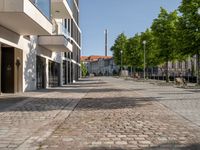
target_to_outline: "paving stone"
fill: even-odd
[[[94,149],[125,150],[137,149],[141,150],[158,149],[171,149],[172,147],[178,149],[192,149],[192,146],[199,145],[200,141],[200,128],[193,121],[189,121],[180,115],[182,110],[184,116],[189,107],[188,116],[200,111],[199,102],[194,102],[194,98],[200,98],[200,93],[194,96],[189,93],[186,100],[182,101],[184,93],[182,89],[164,87],[160,87],[156,85],[150,85],[147,83],[141,83],[113,78],[94,78],[87,81],[81,82],[74,85],[64,87],[61,89],[50,89],[51,92],[37,93],[31,97],[9,107],[0,112],[0,146],[3,140],[2,145],[12,146],[17,145],[19,150],[28,149],[56,149],[61,150],[66,149],[83,150]],[[161,96],[154,99],[150,97]],[[199,118],[195,114],[193,118]],[[162,100],[162,96],[167,99]],[[72,106],[76,106],[75,110]],[[177,112],[173,110],[177,108]],[[195,111],[192,110],[194,107]],[[73,103],[75,101],[78,103]]]
[[[129,144],[125,141],[116,141],[115,144],[120,145],[126,145]]]

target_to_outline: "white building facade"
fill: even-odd
[[[0,92],[5,93],[13,93],[29,91],[38,89],[65,85],[63,84],[68,84],[78,80],[80,73],[80,69],[81,31],[79,27],[79,0],[0,0]]]
[[[109,58],[105,59],[106,58],[100,58],[100,59],[93,61],[87,62],[87,66],[86,64],[89,73],[92,74],[94,74],[98,76],[111,76],[117,74],[119,72],[119,68],[114,62],[113,58]]]

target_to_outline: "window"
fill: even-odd
[[[43,14],[44,15],[49,19],[51,19],[51,0],[34,0],[33,2],[36,6]]]

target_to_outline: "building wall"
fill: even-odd
[[[117,73],[119,71],[119,67],[114,63],[113,59],[99,59],[95,61],[88,61],[83,63],[86,65],[89,75],[90,74],[92,74],[90,73],[97,75],[113,75],[113,73],[114,69]]]
[[[21,63],[22,71],[20,81],[22,85],[22,89],[20,90],[25,91],[36,90],[36,67],[36,57],[37,55],[43,57],[45,60],[46,73],[45,78],[46,79],[45,83],[46,83],[45,87],[49,87],[49,71],[48,67],[49,61],[51,61],[56,62],[60,64],[60,77],[61,85],[63,85],[63,63],[64,59],[67,63],[66,65],[67,69],[67,77],[68,83],[75,82],[80,76],[80,61],[81,39],[81,33],[79,25],[79,15],[78,0],[75,1],[71,0],[72,5],[70,5],[70,7],[73,13],[74,18],[73,19],[69,19],[65,18],[68,20],[67,25],[67,29],[69,33],[69,38],[73,46],[73,52],[63,53],[65,52],[53,52],[50,50],[46,49],[38,44],[38,36],[23,36],[18,34],[14,31],[12,31],[0,25],[0,49],[2,44],[11,47],[13,47],[18,50],[15,54],[17,58],[21,58],[22,64]],[[62,19],[54,19],[64,24],[64,18]],[[1,71],[1,62],[0,64],[0,73]],[[0,74],[0,81],[1,79],[1,72]],[[0,52],[0,57],[1,55],[1,50]],[[34,0],[30,1],[34,2]],[[41,22],[42,24],[42,19]],[[66,55],[67,57],[64,56]]]

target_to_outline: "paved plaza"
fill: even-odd
[[[14,95],[6,95],[0,96],[0,149],[5,150],[10,150],[15,149],[20,150],[33,149],[38,150],[42,149],[63,150],[130,150],[134,149],[141,150],[200,150],[200,91],[197,89],[184,89],[171,86],[161,86],[146,82],[140,82],[129,80],[120,79],[108,77],[81,80],[75,84],[63,87]]]

